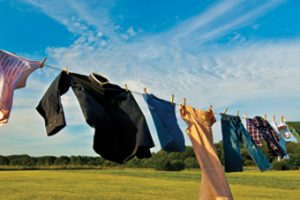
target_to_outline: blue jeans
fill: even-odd
[[[241,119],[237,116],[233,116],[221,114],[221,120],[223,140],[224,153],[225,163],[225,171],[230,172],[243,171],[243,163],[242,158],[240,152],[240,141],[244,144],[250,156],[254,161],[259,169],[262,171],[272,168],[268,160],[261,150],[258,148],[253,140],[242,124]]]
[[[180,152],[185,150],[185,143],[184,139],[183,134],[178,125],[175,113],[175,105],[170,102],[160,99],[156,97],[152,94],[144,94],[143,96],[145,100],[148,105],[150,112],[154,121],[154,123],[162,149],[166,151],[173,152]]]

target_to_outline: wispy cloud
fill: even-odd
[[[299,82],[295,74],[299,74],[300,70],[297,65],[300,52],[300,40],[294,40],[287,42],[268,43],[270,41],[248,41],[239,46],[233,47],[214,43],[213,47],[206,45],[240,27],[250,25],[256,19],[264,15],[274,8],[280,5],[282,1],[270,1],[262,4],[245,1],[220,1],[199,15],[189,19],[162,33],[144,34],[138,35],[134,28],[127,28],[124,33],[115,32],[114,27],[118,25],[111,22],[110,9],[117,3],[113,1],[97,4],[95,0],[89,5],[79,1],[46,1],[27,0],[27,2],[37,7],[57,21],[63,24],[72,32],[79,36],[72,45],[65,47],[48,47],[47,52],[49,58],[59,66],[70,66],[70,70],[85,74],[95,71],[108,77],[112,81],[122,85],[127,82],[130,89],[142,91],[143,87],[147,86],[150,91],[167,100],[174,93],[176,101],[181,102],[183,97],[187,97],[188,103],[196,107],[204,109],[209,105],[214,105],[216,110],[220,110],[228,106],[236,108],[238,104],[246,109],[246,104],[253,105],[259,98],[262,102],[265,96],[276,99],[282,99],[286,97],[300,99],[299,95],[294,93],[300,89]],[[81,112],[74,96],[71,92],[63,98],[68,123],[71,127],[83,124],[84,120],[82,116],[73,115],[68,113]],[[296,117],[293,105],[287,105],[276,111],[280,112],[287,112],[291,118]],[[151,122],[147,108],[142,99],[138,98],[139,103]],[[21,118],[16,121],[27,120],[26,124],[35,123],[36,117],[31,120]],[[253,113],[260,113],[262,108],[258,106],[253,106]],[[216,132],[216,138],[220,140],[220,130],[217,125]],[[41,91],[37,92],[41,96],[47,85],[41,85]],[[267,108],[263,111],[271,113],[275,106]],[[71,139],[67,137],[59,139],[65,141]],[[22,105],[26,98],[16,104]],[[128,37],[136,37],[128,42]],[[42,125],[36,128],[42,131]],[[125,40],[122,34],[127,34]],[[240,102],[245,102],[242,106]]]

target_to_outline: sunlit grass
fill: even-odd
[[[191,199],[197,199],[200,180],[200,170],[192,170],[180,172],[160,172],[151,170],[133,169],[115,169],[113,170],[41,170],[25,171],[21,170],[11,171],[0,171],[0,199],[39,199],[43,200],[62,199],[89,199],[136,200],[140,199],[147,200],[154,199],[158,200]],[[258,171],[248,171],[239,173],[232,173],[226,174],[235,199],[270,199],[274,200],[279,199],[300,199],[300,171],[270,171],[262,173]]]

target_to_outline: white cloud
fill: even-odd
[[[256,100],[264,101],[264,96],[278,99],[286,97],[300,99],[294,91],[299,91],[300,87],[298,79],[295,75],[300,73],[298,62],[300,51],[300,40],[281,43],[270,43],[262,41],[249,41],[245,44],[235,47],[216,45],[212,48],[206,46],[196,47],[195,40],[207,41],[224,35],[238,27],[246,25],[253,20],[278,5],[282,1],[274,1],[252,7],[247,12],[243,12],[247,6],[239,1],[222,1],[200,15],[188,20],[164,33],[140,36],[130,42],[126,42],[121,39],[124,33],[115,33],[117,25],[110,21],[108,9],[113,6],[113,1],[103,7],[107,10],[97,13],[103,9],[101,5],[94,10],[87,5],[77,1],[67,1],[56,6],[57,1],[44,2],[31,0],[26,0],[34,5],[39,7],[51,17],[64,24],[71,31],[79,35],[78,39],[71,45],[67,47],[49,47],[46,54],[59,66],[69,66],[70,71],[86,74],[94,71],[108,77],[111,81],[123,85],[126,81],[130,89],[142,92],[143,87],[147,86],[149,91],[162,98],[169,99],[171,94],[175,94],[175,100],[180,103],[183,97],[187,97],[187,103],[201,109],[205,109],[212,104],[218,112],[228,106],[236,108],[240,102],[244,102],[243,106]],[[70,92],[62,98],[68,123],[71,127],[76,125],[85,124],[75,96]],[[127,28],[126,38],[136,36],[138,28]],[[149,121],[152,121],[144,102],[138,97],[139,102]],[[294,105],[283,106],[287,114],[294,117]],[[15,123],[25,120],[27,124],[41,122],[34,117],[32,120],[19,118]],[[235,11],[239,11],[228,18],[225,24],[220,23],[219,19]],[[261,106],[251,108],[253,113],[261,113]],[[65,137],[59,138],[63,143],[71,139],[67,133]],[[216,125],[216,138],[220,139],[220,128]],[[271,112],[277,105],[266,108],[264,112]],[[185,50],[190,48],[187,44],[198,50],[192,52]],[[243,36],[236,34],[234,40],[238,40]],[[28,102],[24,99],[18,104],[22,105]],[[45,91],[46,86],[41,83],[41,89]],[[41,125],[35,129],[42,131]],[[159,148],[159,144],[156,137],[156,143]],[[187,144],[191,143],[186,137]],[[277,112],[284,112],[282,108]],[[181,120],[180,125],[184,126]],[[150,122],[153,131],[153,124]],[[181,42],[183,38],[186,42]],[[109,39],[104,37],[108,35]]]

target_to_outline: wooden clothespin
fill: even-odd
[[[244,118],[247,119],[249,118],[247,114],[248,113],[244,113]]]
[[[284,123],[285,121],[285,117],[283,116],[281,116],[281,122]]]
[[[128,86],[126,82],[125,84],[125,89],[127,93],[128,91]]]
[[[223,111],[223,115],[224,113],[225,115],[228,110],[228,108],[224,108],[226,109]]]
[[[46,56],[42,61],[41,64],[40,68],[41,66],[41,68],[44,67],[45,64],[47,60]]]
[[[171,103],[174,104],[174,94],[172,94],[171,97]]]
[[[145,86],[144,91],[144,93],[147,94],[147,88]]]
[[[277,116],[273,115],[272,120],[274,123],[276,121],[276,117]]]
[[[237,114],[235,115],[239,116],[240,112],[241,111],[237,110]]]
[[[186,106],[186,97],[184,97],[183,100],[183,106]]]
[[[64,71],[68,74],[69,74],[69,70],[67,66],[63,68]]]
[[[209,110],[213,111],[213,106],[211,104],[209,107]]]
[[[267,114],[263,114],[265,115],[263,116],[264,120],[267,120]]]

